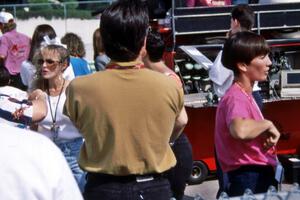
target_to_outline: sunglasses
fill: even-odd
[[[49,59],[39,59],[38,62],[39,65],[43,65],[45,63],[49,65],[51,65],[55,63],[55,62],[60,63],[60,61]]]

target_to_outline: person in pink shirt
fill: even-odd
[[[187,7],[204,6],[222,6],[231,5],[231,0],[186,0],[186,5]]]
[[[227,91],[221,100],[217,109],[215,131],[215,140],[216,152],[222,171],[228,175],[228,182],[225,187],[229,196],[235,196],[242,195],[247,188],[251,189],[254,193],[259,193],[266,192],[270,185],[276,186],[275,173],[274,169],[277,163],[276,158],[275,146],[280,136],[279,132],[272,122],[264,118],[252,95],[253,85],[255,81],[263,81],[267,78],[269,67],[272,64],[268,55],[269,51],[269,47],[263,37],[251,32],[240,32],[231,36],[224,45],[222,57],[222,62],[224,66],[234,72],[235,79],[233,84]]]
[[[21,63],[27,59],[29,54],[30,48],[30,38],[23,34],[16,31],[16,25],[13,15],[7,12],[2,11],[0,14],[0,18],[1,30],[3,34],[1,38],[0,51],[0,61],[6,68],[9,72],[11,76],[11,86],[13,86],[26,91],[26,87],[23,84],[20,75]]]

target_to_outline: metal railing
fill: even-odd
[[[63,12],[62,18],[67,19],[69,15],[68,13],[73,11],[75,10],[79,10],[88,12],[93,13],[91,12],[95,11],[100,8],[104,8],[109,5],[116,0],[96,0],[98,1],[94,1],[76,2],[78,1],[70,2],[46,3],[38,3],[16,4],[10,4],[0,5],[0,9],[4,10],[13,14],[16,19],[21,15],[24,17],[24,12],[26,15],[26,17],[31,18],[30,14],[32,13],[32,10],[35,11],[38,9],[41,14],[43,10],[48,11],[55,11],[59,10],[59,11]],[[54,15],[53,17],[58,17]],[[54,14],[56,13],[58,12],[54,12]]]

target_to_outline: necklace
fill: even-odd
[[[264,118],[262,114],[261,111],[258,106],[256,102],[253,98],[252,95],[250,95],[246,92],[244,88],[239,82],[235,82],[235,84],[240,90],[248,99],[253,106],[255,107],[261,118],[261,119],[265,119]]]
[[[50,129],[53,133],[54,134],[53,139],[55,141],[57,139],[59,130],[60,127],[56,124],[56,120],[58,105],[62,94],[63,88],[64,90],[65,79],[64,79],[61,90],[60,91],[58,98],[58,100],[55,107],[54,113],[53,115],[52,105],[51,107],[50,93],[49,88],[47,89],[48,95],[48,100],[52,122],[51,129]]]

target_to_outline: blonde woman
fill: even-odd
[[[83,141],[80,133],[67,116],[63,115],[63,108],[66,97],[65,90],[69,83],[69,81],[63,78],[63,72],[69,65],[69,61],[70,57],[67,49],[60,45],[52,44],[42,48],[35,57],[34,61],[36,64],[38,72],[38,77],[35,84],[36,88],[43,90],[47,95],[48,114],[38,125],[38,132],[50,138],[62,151],[69,165],[78,184],[81,182],[84,172],[79,167],[77,160],[78,154]]]

